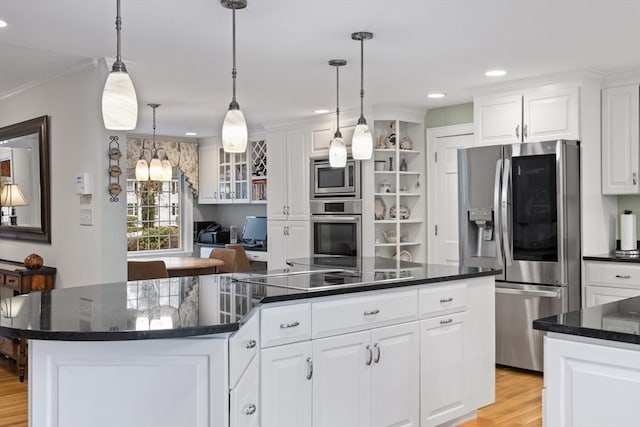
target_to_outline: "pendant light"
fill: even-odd
[[[113,130],[130,130],[135,129],[137,122],[138,108],[136,92],[132,82],[127,72],[126,67],[121,58],[121,48],[120,33],[121,27],[120,4],[120,0],[117,0],[116,32],[117,46],[117,50],[116,59],[112,67],[112,70],[107,79],[103,90],[102,99],[102,112],[104,125],[106,129]]]
[[[153,109],[153,131],[152,148],[150,149],[143,146],[141,154],[136,164],[135,172],[136,180],[139,181],[170,181],[172,178],[172,168],[167,156],[165,149],[159,149],[165,151],[162,162],[158,156],[158,148],[155,140],[156,132],[156,109],[161,105],[154,103],[146,104]],[[144,157],[145,150],[151,151],[153,157],[149,165]]]
[[[149,179],[152,181],[163,181],[163,170],[162,163],[159,158],[157,152],[157,147],[155,139],[156,133],[156,110],[161,104],[146,104],[153,109],[153,156],[151,161],[149,165]]]
[[[360,41],[361,53],[361,77],[360,100],[361,113],[356,126],[352,140],[352,154],[354,159],[365,160],[372,158],[373,144],[372,134],[363,114],[363,104],[364,94],[363,83],[364,77],[363,64],[364,50],[363,46],[365,40],[369,40],[373,38],[373,34],[369,32],[356,32],[351,35],[352,40]]]
[[[236,44],[235,17],[236,9],[244,9],[247,5],[246,0],[221,0],[222,6],[232,10],[232,20],[233,66],[232,70],[233,92],[232,99],[225,117],[222,128],[222,142],[224,151],[231,153],[241,153],[246,151],[248,136],[247,125],[243,114],[236,99],[236,78],[237,74],[236,67]]]
[[[336,95],[336,101],[337,105],[336,110],[336,131],[333,138],[330,143],[329,152],[329,158],[330,166],[334,168],[346,167],[347,151],[340,131],[339,118],[339,67],[346,65],[348,61],[340,59],[329,60],[329,65],[336,67],[336,86],[337,90]]]

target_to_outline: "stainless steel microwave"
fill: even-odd
[[[360,198],[360,162],[352,159],[347,160],[345,168],[334,168],[330,166],[329,160],[322,160],[312,160],[310,169],[311,171],[311,190],[310,194],[312,199],[332,198]]]

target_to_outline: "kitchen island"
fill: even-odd
[[[639,425],[637,410],[640,393],[640,296],[587,308],[534,321],[533,328],[547,332],[544,344],[544,381],[543,404],[544,424],[548,426],[567,427],[577,426],[584,427],[614,426],[619,427],[635,427]]]
[[[408,263],[377,259],[363,259],[353,269],[305,259],[286,272],[185,277],[60,289],[3,300],[0,334],[29,339],[30,426],[186,426],[341,427],[387,425],[425,426],[456,423],[474,416],[476,409],[494,401],[494,270]]]

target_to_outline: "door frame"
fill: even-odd
[[[435,161],[436,145],[438,138],[474,134],[474,122],[469,123],[431,128],[427,128],[427,158],[426,162],[427,174],[427,230],[427,263],[436,263],[434,255],[436,246],[436,240],[434,232],[436,221],[436,206],[437,201],[433,200],[433,195],[436,194],[436,184]],[[475,139],[473,144],[475,146]]]

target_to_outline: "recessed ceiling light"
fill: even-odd
[[[330,112],[330,110],[326,109],[318,109],[314,111],[314,113],[319,114],[325,114]]]
[[[446,93],[442,92],[433,92],[435,93],[431,93],[427,94],[427,97],[430,98],[434,99],[438,98],[442,98],[446,96]]]
[[[196,136],[198,135],[197,132],[185,132],[185,136]]]
[[[8,25],[6,21],[2,20],[0,20],[0,28],[4,28],[8,26],[6,25]]]
[[[494,70],[490,70],[485,73],[485,76],[492,77],[500,77],[505,75],[508,73],[504,70],[496,69]]]

